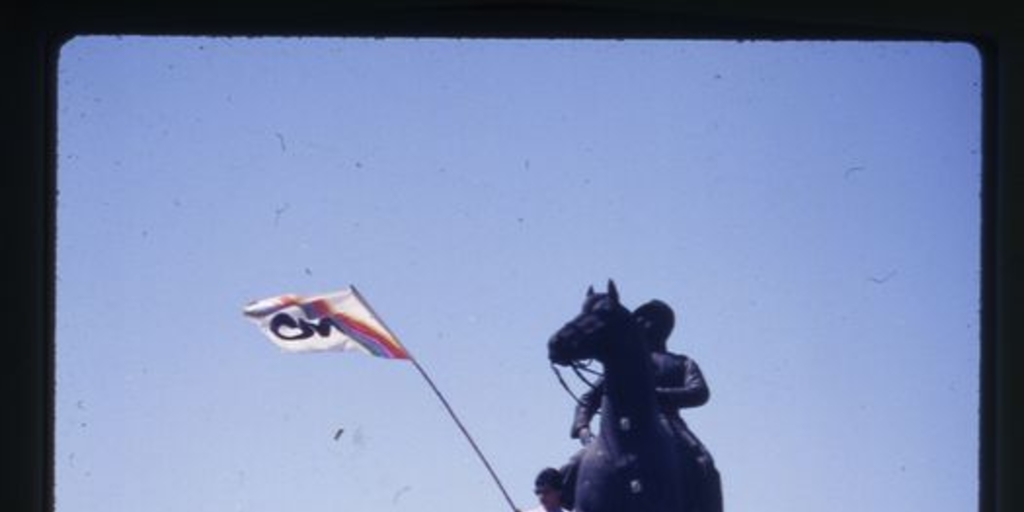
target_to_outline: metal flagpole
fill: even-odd
[[[424,369],[408,349],[375,311],[369,303],[364,299],[355,286],[349,285],[352,292],[367,309],[377,322],[397,341],[405,348],[411,362],[430,387],[441,402],[464,436],[470,444],[498,487],[513,512],[518,512],[518,510],[490,464],[448,402]]]

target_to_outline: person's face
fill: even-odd
[[[542,487],[536,491],[536,493],[542,506],[546,509],[551,510],[561,508],[561,496],[560,491],[547,487]]]
[[[649,343],[651,350],[655,352],[664,352],[667,350],[665,346],[665,339],[668,335],[661,326],[657,317],[649,316],[643,314],[639,314],[634,317],[635,323],[644,333]]]
[[[643,315],[639,315],[634,318],[637,324],[644,332],[649,333],[653,332],[655,324],[654,320],[650,318]]]
[[[635,322],[649,339],[655,336],[659,336],[656,330],[656,320],[642,315],[635,316]],[[650,346],[653,351],[661,351],[661,345],[651,339]]]

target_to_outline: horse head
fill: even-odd
[[[620,303],[618,291],[613,281],[609,280],[606,293],[596,293],[591,286],[587,291],[581,312],[574,318],[568,322],[551,337],[548,343],[549,360],[555,364],[567,366],[577,361],[589,359],[603,360],[608,353],[612,343],[621,338],[622,329],[630,325],[632,321],[630,311]]]

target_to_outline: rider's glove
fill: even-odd
[[[582,445],[587,445],[591,443],[594,439],[594,435],[588,427],[583,427],[578,431],[578,436]]]

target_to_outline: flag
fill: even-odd
[[[395,359],[411,359],[410,355],[383,324],[354,287],[349,287],[337,292],[309,297],[288,294],[253,302],[244,308],[244,315],[252,320],[276,346],[290,352],[327,351],[355,351],[380,357]]]
[[[254,321],[269,339],[276,345],[289,352],[328,351],[356,351],[385,358],[409,360],[431,388],[481,460],[514,512],[518,511],[496,474],[449,404],[423,368],[396,339],[354,287],[350,286],[338,292],[305,298],[297,295],[283,295],[250,303],[244,309],[244,315]]]

